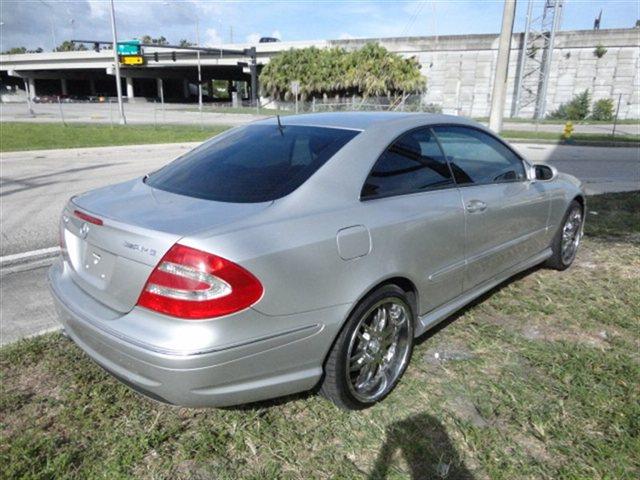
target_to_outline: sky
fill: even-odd
[[[249,1],[167,0],[114,0],[119,40],[128,40],[148,34],[154,37],[163,35],[173,44],[182,39],[195,40],[197,22],[201,44],[213,47],[232,40],[236,43],[256,43],[261,36],[273,36],[285,41],[383,37],[414,35],[418,36],[486,33],[496,33],[500,30],[503,0],[451,0],[371,1],[358,0],[334,1],[275,1],[253,0]],[[0,51],[19,46],[51,50],[54,45],[70,39],[111,40],[109,0],[0,0]],[[631,28],[640,17],[640,0],[565,0],[561,30],[591,29],[596,16],[602,10],[601,28]],[[518,0],[514,31],[524,30],[527,0]],[[544,0],[537,1],[533,10],[541,12]]]

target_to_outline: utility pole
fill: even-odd
[[[53,46],[52,44],[52,52],[54,52],[57,46],[57,44],[55,32],[54,17],[53,12],[53,7],[47,3],[43,0],[39,0],[39,2],[51,10],[50,11],[49,17],[51,32]]]
[[[249,64],[251,79],[251,104],[257,108],[259,107],[258,81],[257,74],[256,46],[246,50],[246,51],[250,57],[250,64]]]
[[[489,123],[489,128],[496,132],[500,132],[502,128],[504,108],[505,104],[509,58],[516,6],[516,0],[505,0],[501,31],[499,39],[498,55],[491,101],[491,107]]]
[[[123,104],[119,60],[117,50],[117,35],[115,18],[114,1],[110,0],[110,8],[113,43],[112,45],[113,49],[114,65],[115,69],[116,85],[118,102],[120,117],[120,123],[124,125],[126,121]]]
[[[200,49],[197,52],[197,59],[198,81],[198,92],[199,110],[201,114],[203,107],[202,84],[201,63],[200,53]],[[198,47],[200,47],[199,26],[199,21],[196,16],[196,42]]]

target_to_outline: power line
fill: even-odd
[[[417,6],[416,9],[403,30],[402,31],[400,36],[404,36],[406,34],[410,31],[419,15],[426,4],[426,0],[422,0]]]

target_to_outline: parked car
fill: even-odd
[[[221,406],[251,402],[312,389],[319,384],[321,393],[344,409],[361,409],[380,401],[394,389],[410,360],[415,339],[466,304],[517,273],[542,263],[561,271],[573,263],[583,230],[585,198],[578,180],[544,164],[533,165],[492,132],[471,120],[445,115],[398,113],[327,113],[273,118],[229,130],[147,176],[71,197],[60,221],[62,255],[48,273],[63,329],[89,356],[118,378],[154,399],[185,406]]]

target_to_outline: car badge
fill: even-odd
[[[84,223],[79,231],[81,238],[85,239],[87,236],[89,232],[90,228],[88,224],[89,223]]]

